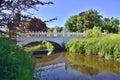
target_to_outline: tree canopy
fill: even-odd
[[[84,11],[76,15],[70,16],[70,18],[66,21],[65,26],[66,27],[68,31],[73,32],[83,32],[87,30],[88,29],[92,29],[94,26],[99,27],[100,27],[99,30],[100,28],[102,32],[107,31],[110,33],[117,33],[118,31],[119,22],[118,18],[116,18],[112,17],[111,19],[107,18],[103,18],[103,16],[99,14],[100,13],[96,10],[90,9],[91,10]]]
[[[90,10],[82,12],[77,15],[72,16],[66,21],[65,25],[68,31],[74,32],[78,31],[76,32],[82,32],[86,30],[86,29],[90,29],[94,27],[95,26],[101,26],[101,23],[102,19],[101,21],[102,15],[99,15],[99,12],[96,10],[94,10],[90,9]]]
[[[16,35],[16,31],[17,27],[21,25],[22,23],[23,25],[24,19],[31,19],[31,18],[33,15],[34,14],[29,11],[30,9],[37,10],[38,10],[40,4],[41,6],[46,4],[51,5],[49,4],[54,4],[53,2],[49,1],[50,2],[45,2],[38,0],[0,0],[0,27],[8,27],[9,31],[9,37],[13,38],[11,37],[14,37],[15,39]]]
[[[19,25],[22,21],[24,18],[31,18],[32,14],[31,16],[32,13],[29,12],[29,9],[32,9],[37,10],[38,9],[38,5],[42,5],[49,4],[47,5],[51,4],[55,4],[54,3],[50,1],[48,2],[44,2],[37,0],[0,0],[0,26],[7,26],[11,28],[11,26],[11,25],[15,24],[14,25],[15,26],[12,26],[13,27],[16,26],[15,27]]]
[[[103,25],[101,29],[102,29],[102,32],[107,31],[105,32],[113,33],[117,33],[119,29],[119,22],[118,18],[111,17],[113,18],[104,18],[103,21],[102,25],[103,23]]]
[[[31,19],[29,21],[29,19],[25,21],[24,22],[21,26],[19,26],[20,29],[25,32],[28,31],[47,31],[48,28],[47,27],[45,23],[45,21],[44,23],[41,19],[35,18]]]
[[[62,32],[63,31],[63,27],[56,26],[54,27],[48,28],[48,30],[46,31],[50,32],[54,32],[55,28],[57,32]]]

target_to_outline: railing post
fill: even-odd
[[[55,28],[53,32],[54,33],[54,37],[57,37],[58,36],[56,28]]]
[[[63,29],[63,37],[67,37],[67,32],[65,26]]]

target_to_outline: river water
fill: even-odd
[[[37,62],[34,76],[35,78],[35,80],[120,80],[120,62],[119,62],[112,60],[105,60],[105,59],[90,55],[78,54],[77,55],[73,53],[61,52],[63,53],[53,53],[53,54],[49,56],[43,55],[37,55],[36,58],[37,58],[36,61]]]

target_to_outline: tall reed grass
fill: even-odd
[[[73,39],[69,41],[66,45],[66,49],[71,52],[77,53],[81,53],[90,54],[97,55],[103,57],[105,57],[105,59],[118,58],[120,58],[120,34],[108,34],[103,36],[97,37],[88,38],[78,39]]]

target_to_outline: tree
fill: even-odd
[[[99,15],[99,12],[96,10],[94,10],[90,9],[90,10],[80,13],[79,16],[81,16],[82,20],[82,25],[86,31],[87,27],[89,29],[91,29],[95,26],[99,27],[100,25],[101,27],[102,19],[102,15]]]
[[[16,27],[21,24],[22,24],[22,21],[26,18],[31,18],[31,13],[29,13],[29,9],[33,9],[37,10],[37,5],[53,4],[53,2],[44,2],[37,0],[1,0],[0,3],[0,26],[7,26],[10,30],[11,33],[11,30],[16,30]],[[23,13],[24,11],[24,15]]]
[[[100,27],[102,22],[102,16],[98,14],[100,13],[96,10],[94,10],[90,9],[90,10],[82,12],[77,15],[72,16],[66,21],[65,25],[68,31],[75,32],[82,32],[86,30],[87,29],[91,29],[95,26]]]
[[[63,27],[56,26],[57,33],[58,32],[62,32],[63,31]]]
[[[53,32],[55,28],[53,26],[52,28],[48,28],[47,32]]]
[[[119,20],[117,18],[111,17],[113,18],[104,18],[103,21],[103,25],[101,29],[102,29],[102,32],[107,31],[109,33],[117,33],[119,30]]]
[[[57,27],[48,28],[48,32],[54,32],[55,28],[57,32],[62,32],[63,31],[63,27],[55,26]]]
[[[47,27],[45,23],[45,21],[44,23],[41,19],[35,18],[32,19],[24,21],[24,23],[20,26],[19,27],[22,31],[26,32],[27,31],[47,31],[48,28]]]
[[[66,21],[65,26],[66,27],[68,31],[73,32],[82,32],[82,27],[83,29],[81,21],[81,17],[77,15],[73,15],[75,16],[72,16]]]
[[[28,28],[28,30],[33,31],[47,31],[47,27],[45,23],[41,20],[36,18],[32,19],[29,23]]]

